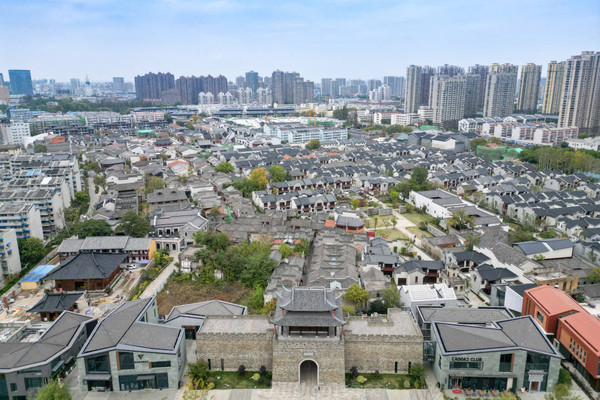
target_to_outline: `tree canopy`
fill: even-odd
[[[456,211],[451,214],[451,218],[448,220],[448,224],[455,229],[459,230],[472,228],[474,223],[475,218],[467,214],[462,208],[461,210]]]
[[[433,187],[427,180],[428,176],[428,172],[427,168],[418,166],[414,168],[411,173],[411,177],[408,181],[402,182],[394,186],[391,191],[399,193],[404,199],[408,198],[410,191],[418,191],[429,190]]]
[[[256,185],[259,188],[256,190],[262,190],[266,189],[268,182],[267,175],[267,171],[263,168],[255,168],[251,173],[249,179],[249,181]]]
[[[594,267],[591,272],[587,275],[586,279],[592,284],[600,283],[600,268],[598,267]]]
[[[519,160],[530,162],[537,165],[539,169],[560,169],[567,174],[580,171],[587,172],[600,172],[600,152],[589,150],[575,150],[571,148],[565,148],[545,146],[522,150],[519,154]]]
[[[52,380],[47,384],[39,389],[33,400],[71,400],[72,397],[68,383],[64,381],[60,382],[57,380]]]
[[[150,230],[150,223],[146,217],[139,216],[134,210],[127,211],[122,217],[120,223],[117,227],[116,230],[125,234],[125,235],[137,238],[141,238],[145,237],[149,234]]]
[[[235,169],[233,165],[228,162],[223,162],[221,163],[215,167],[215,171],[218,172],[226,173],[227,174],[231,174]]]
[[[110,236],[112,233],[112,229],[106,220],[102,220],[91,219],[84,221],[75,223],[70,231],[81,238],[85,238],[91,236]]]
[[[311,139],[306,145],[306,149],[310,150],[314,150],[320,148],[321,146],[320,140],[318,139]]]
[[[22,239],[18,239],[19,254],[22,267],[24,268],[27,266],[36,264],[48,253],[48,249],[44,246],[44,242],[40,239],[33,237]]]
[[[344,299],[352,303],[358,307],[362,307],[367,304],[370,297],[369,292],[365,289],[355,283],[348,287],[347,292],[343,295]]]
[[[286,180],[287,172],[282,166],[276,165],[274,165],[270,167],[268,171],[271,176],[271,181],[274,182],[283,182]]]
[[[151,193],[157,190],[164,188],[165,186],[164,180],[160,177],[156,176],[150,176],[146,181],[144,193],[147,194]]]

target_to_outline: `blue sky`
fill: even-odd
[[[136,74],[171,71],[174,75],[224,74],[231,80],[249,70],[258,71],[262,77],[277,69],[299,72],[304,77],[317,81],[322,77],[379,78],[385,75],[404,75],[409,64],[438,66],[446,63],[464,66],[497,62],[521,64],[529,62],[545,65],[551,60],[563,60],[584,50],[600,51],[600,1],[596,0],[497,0],[382,1],[378,0],[251,0],[0,0],[0,72],[6,73],[8,69],[31,69],[33,78],[53,78],[63,82],[72,77],[84,78],[87,73],[92,81],[109,80],[113,76],[123,76],[130,82]]]

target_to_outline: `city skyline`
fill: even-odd
[[[464,1],[459,5],[438,1],[424,3],[411,1],[395,2],[332,1],[325,4],[314,2],[245,3],[232,0],[197,2],[185,0],[157,0],[148,2],[103,0],[86,1],[72,0],[57,1],[53,8],[41,8],[48,3],[36,1],[11,3],[0,18],[0,35],[19,39],[0,42],[0,51],[8,56],[0,67],[6,77],[8,69],[30,69],[33,79],[51,78],[66,83],[71,78],[89,76],[92,81],[110,81],[113,76],[122,76],[131,83],[135,75],[151,72],[170,72],[177,76],[224,74],[230,81],[251,70],[268,77],[276,70],[295,72],[316,83],[326,77],[369,78],[388,76],[404,76],[410,64],[437,66],[448,64],[466,67],[476,64],[509,63],[521,66],[530,63],[542,65],[542,76],[546,75],[547,64],[552,60],[561,61],[587,50],[596,50],[600,33],[600,4],[592,0],[573,3],[554,1],[541,3],[536,1],[520,2],[513,1],[484,3]],[[156,57],[157,50],[165,57]],[[552,25],[563,29],[549,29]]]

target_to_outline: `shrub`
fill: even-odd
[[[358,375],[358,368],[356,366],[352,366],[354,367],[351,367],[350,372],[351,373],[353,378],[356,379]]]
[[[571,375],[567,369],[561,368],[559,372],[559,376],[558,379],[557,384],[562,384],[567,386],[570,387],[572,386],[572,379]]]
[[[260,384],[264,383],[264,378],[262,377],[258,377],[260,378],[256,381]]]
[[[261,376],[265,376],[267,372],[267,370],[265,366],[264,365],[259,368],[259,373]]]
[[[208,371],[209,371],[207,362],[199,361],[196,363],[188,365],[188,371],[187,373],[189,378],[193,381],[200,381],[198,380],[206,381],[208,377]]]
[[[269,380],[266,381],[266,386],[269,387],[271,386],[271,381]]]
[[[250,378],[256,382],[257,381],[260,379],[260,374],[258,373],[256,373]]]
[[[244,365],[240,365],[238,369],[238,375],[240,376],[244,376],[246,371],[246,367]]]
[[[403,383],[403,385],[405,389],[409,389],[410,387],[410,381],[407,379],[405,379]]]
[[[380,375],[380,374],[379,370],[375,370],[374,375],[377,379]]]
[[[356,379],[358,383],[363,384],[368,380],[364,377],[365,376],[360,375],[356,378]]]

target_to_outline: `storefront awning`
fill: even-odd
[[[151,380],[155,379],[155,375],[154,374],[151,374],[147,375],[138,375],[136,380],[139,381]]]
[[[89,381],[107,381],[111,380],[111,374],[86,374],[84,378],[84,380]]]

